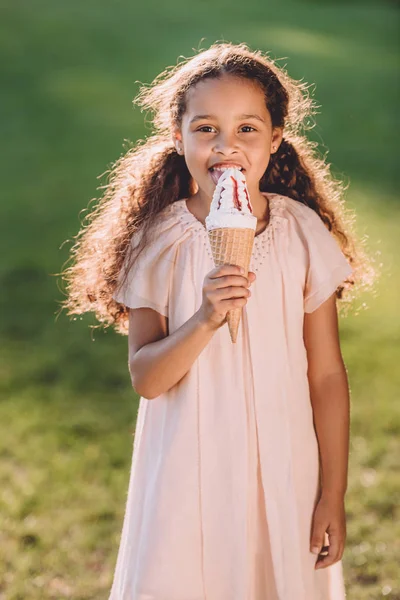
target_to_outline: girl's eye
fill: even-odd
[[[207,129],[209,130],[213,128],[210,126],[203,126],[201,127],[196,131],[198,131],[208,133],[210,132],[208,131],[203,131]]]
[[[206,133],[210,133],[213,132],[209,130],[215,129],[211,126],[201,126],[201,127],[197,129],[197,131]],[[239,129],[242,131],[242,130],[246,130],[245,133],[249,132],[256,131],[253,127],[249,126],[243,126]]]

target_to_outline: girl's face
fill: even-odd
[[[218,166],[228,165],[241,167],[244,171],[250,195],[254,198],[260,195],[259,182],[268,165],[273,148],[277,149],[282,139],[282,128],[273,128],[262,89],[250,80],[228,75],[218,79],[205,79],[189,90],[187,97],[187,108],[182,120],[181,129],[174,132],[175,143],[183,151],[188,169],[199,187],[198,194],[211,200],[219,175]]]

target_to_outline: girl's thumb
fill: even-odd
[[[324,535],[325,534],[323,526],[320,524],[315,524],[313,528],[313,530],[311,538],[311,552],[315,554],[319,554],[321,551],[323,545]]]

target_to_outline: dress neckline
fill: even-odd
[[[261,238],[271,228],[274,217],[273,204],[274,196],[266,193],[267,192],[260,192],[266,197],[268,204],[269,221],[263,230],[256,234],[254,239]],[[205,226],[189,209],[187,205],[187,198],[183,198],[181,202],[185,211],[189,217],[198,227],[207,232],[207,230]]]
[[[250,268],[256,272],[260,269],[266,258],[270,250],[271,244],[277,233],[283,231],[286,227],[287,223],[287,219],[285,215],[286,198],[278,194],[262,192],[267,197],[269,208],[269,221],[266,227],[254,237],[254,244]],[[169,210],[175,212],[179,219],[185,230],[191,229],[196,236],[200,236],[201,241],[211,261],[213,262],[213,257],[206,226],[188,209],[185,198],[176,201],[168,206]]]

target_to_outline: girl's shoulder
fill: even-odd
[[[293,253],[296,254],[302,247],[308,256],[315,255],[316,257],[331,256],[333,261],[342,262],[343,253],[338,239],[328,228],[322,219],[316,211],[301,202],[286,196],[280,195],[272,195],[270,199],[275,209],[271,211],[272,216],[275,210],[275,219],[278,219],[280,227],[284,229],[286,233],[284,237],[291,247]]]
[[[276,212],[279,212],[280,216],[289,219],[295,219],[301,221],[309,221],[314,219],[314,215],[320,218],[315,211],[303,203],[284,195],[272,193],[268,193],[268,197],[272,206]]]
[[[315,234],[329,237],[333,237],[316,211],[303,203],[286,196],[278,194],[268,194],[271,210],[271,217],[283,221],[291,234],[296,234],[302,238],[306,238]]]
[[[177,200],[160,211],[155,217],[150,227],[148,239],[148,245],[151,246],[153,251],[158,251],[162,252],[169,248],[180,244],[186,240],[190,235],[194,224],[187,217],[184,200]],[[133,234],[131,241],[133,247],[139,245],[141,238],[141,230]]]
[[[146,235],[146,241],[143,245],[143,230],[139,229],[132,234],[130,241],[130,246],[134,253],[127,251],[119,275],[113,299],[126,306],[132,308],[149,307],[156,310],[165,316],[168,316],[168,287],[173,271],[177,266],[177,255],[186,239],[191,237],[190,225],[186,226],[181,216],[184,208],[181,202],[176,202],[166,207],[155,216]]]
[[[321,218],[314,210],[302,203],[282,195],[278,203],[280,207],[280,215],[286,226],[289,254],[296,263],[305,266],[304,297],[304,310],[308,313],[315,310],[348,278],[353,274],[352,268],[341,248],[337,239],[328,229]]]

